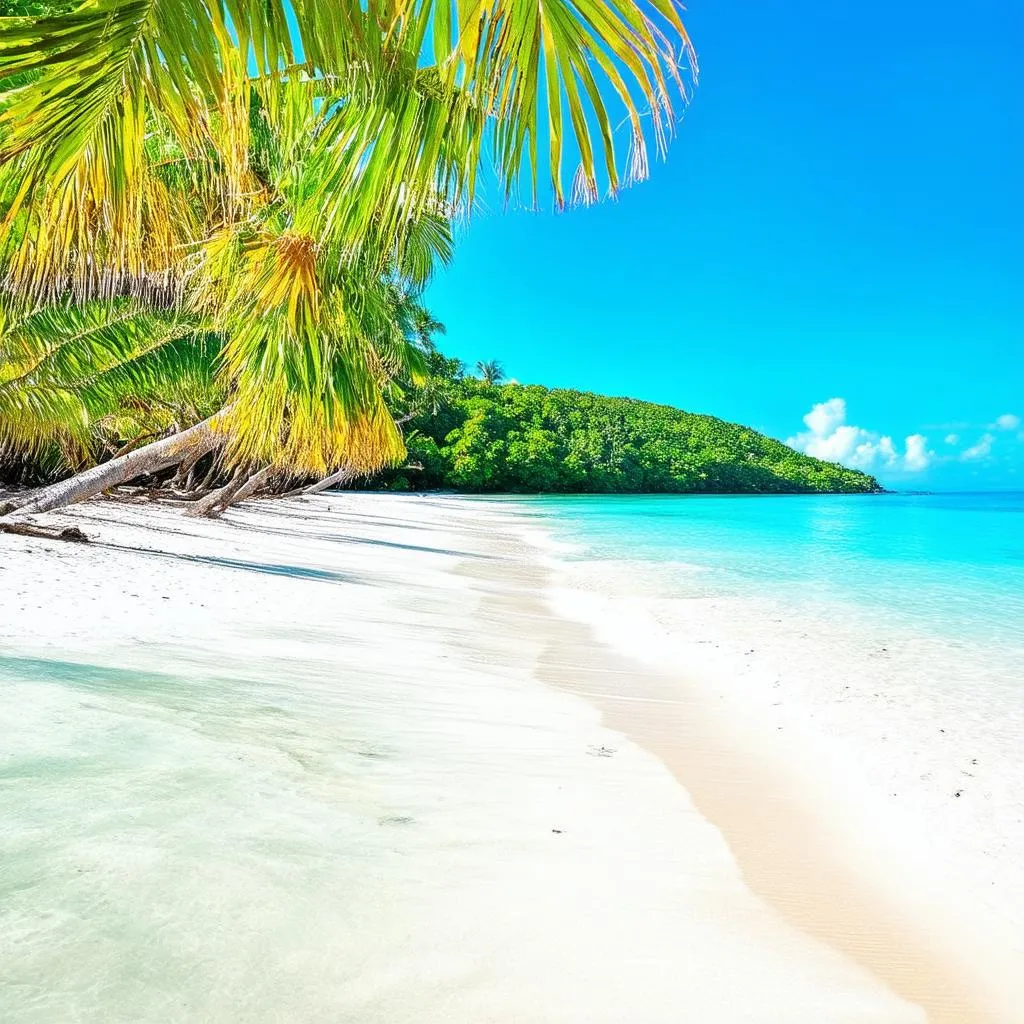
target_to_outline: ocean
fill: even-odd
[[[630,561],[666,591],[682,598],[713,595],[770,599],[809,612],[858,616],[864,629],[914,629],[944,641],[984,644],[987,652],[1019,656],[1024,649],[1024,493],[887,495],[750,497],[746,496],[657,496],[539,499],[536,507],[548,517],[553,538],[566,545],[574,561]]]

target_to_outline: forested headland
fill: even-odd
[[[379,475],[370,485],[393,489],[449,489],[477,492],[644,493],[870,493],[882,490],[873,476],[807,456],[748,427],[654,403],[569,390],[501,383],[491,364],[481,364],[481,377],[464,376],[458,362],[434,355],[430,383],[418,396],[419,410],[408,422],[408,465]]]

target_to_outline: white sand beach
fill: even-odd
[[[1024,1022],[1022,951],[996,933],[984,934],[953,893],[939,900],[929,878],[886,844],[887,821],[867,822],[859,800],[832,788],[827,763],[785,757],[689,665],[672,672],[629,658],[552,602],[551,574],[512,505],[459,498],[348,494],[246,505],[217,521],[187,519],[176,506],[94,502],[46,519],[84,528],[89,546],[0,534],[0,1014],[5,1022],[329,1021],[350,1024],[644,1024]]]

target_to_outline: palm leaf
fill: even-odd
[[[193,338],[197,325],[179,317],[155,313],[128,301],[80,306],[48,306],[22,318],[5,309],[0,330],[0,448],[36,456],[54,444],[60,448],[70,466],[88,459],[97,422],[130,407],[137,417],[147,401],[167,411],[176,397],[189,416],[206,410],[185,407],[203,393],[202,379],[205,372],[207,392],[212,382],[215,353],[198,350]],[[205,359],[205,371],[198,364]]]

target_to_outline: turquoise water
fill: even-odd
[[[692,692],[714,700],[731,699],[763,734],[786,737],[794,753],[816,749],[836,774],[836,792],[856,786],[866,801],[929,850],[941,836],[941,847],[931,855],[937,872],[1021,933],[1024,923],[1024,749],[1024,493],[1008,494],[756,497],[621,497],[534,499],[523,505],[553,542],[553,606],[589,624],[598,638],[695,686]]]
[[[571,561],[629,561],[656,583],[659,594],[753,596],[782,601],[787,607],[821,611],[833,608],[959,641],[980,642],[1008,653],[1024,649],[1024,493],[997,494],[753,497],[583,497],[538,500],[534,507],[542,515],[556,540],[569,546],[565,557]]]

